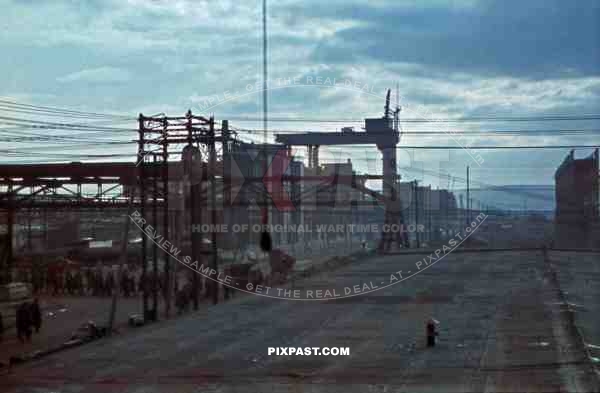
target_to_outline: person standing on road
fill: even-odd
[[[144,281],[144,276],[142,275],[140,275],[138,279],[137,286],[137,292],[139,293],[143,293],[146,291],[147,291],[145,282]]]
[[[103,296],[104,294],[104,280],[102,275],[100,272],[96,272],[95,281],[95,296]]]
[[[428,348],[429,347],[434,347],[436,344],[436,336],[438,336],[438,332],[436,330],[436,325],[437,321],[432,318],[427,321],[426,327],[427,343]]]
[[[3,318],[1,311],[0,314],[0,342],[2,342],[3,338],[4,331]]]
[[[35,332],[38,334],[42,324],[42,317],[40,308],[39,303],[37,298],[36,297],[30,307],[31,319],[32,324],[35,328]]]
[[[20,342],[24,343],[23,337],[24,333],[24,329],[23,328],[24,324],[23,317],[22,308],[22,304],[18,306],[17,306],[15,314],[16,322],[15,326],[17,331],[17,336]]]
[[[122,273],[120,279],[121,279],[120,286],[121,292],[125,298],[129,297],[129,293],[128,280],[127,272],[126,271]]]
[[[106,292],[106,296],[110,296],[113,294],[113,290],[115,286],[115,282],[114,277],[112,272],[111,272],[107,275],[106,280],[106,289],[105,287]]]
[[[80,296],[84,295],[83,278],[81,271],[78,270],[76,273],[74,278],[76,290],[76,294]]]
[[[19,339],[21,343],[25,343],[25,338],[29,342],[31,339],[31,323],[30,312],[28,303],[25,302],[20,304],[17,310],[16,315],[17,334]]]

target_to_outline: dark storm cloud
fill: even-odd
[[[600,2],[593,0],[568,1],[554,0],[529,0],[525,1],[485,1],[472,8],[410,8],[394,6],[392,1],[388,7],[350,6],[337,5],[333,8],[307,9],[296,9],[316,18],[328,18],[362,22],[354,26],[337,32],[333,39],[322,42],[314,49],[313,56],[316,61],[329,63],[376,62],[402,62],[418,64],[440,70],[470,72],[492,76],[503,75],[538,79],[565,76],[600,75]]]

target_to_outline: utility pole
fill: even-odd
[[[263,30],[263,130],[264,142],[266,145],[267,139],[267,134],[268,122],[267,118],[268,112],[268,98],[267,92],[268,84],[267,80],[268,76],[268,72],[267,49],[268,51],[267,42],[267,0],[263,0],[262,14]]]
[[[217,261],[218,257],[216,226],[216,175],[215,177],[216,169],[216,158],[215,137],[214,118],[211,116],[209,127],[209,140],[210,180],[211,202],[211,223],[213,227],[213,231],[211,233],[211,268],[218,272],[218,265]],[[217,304],[219,295],[219,286],[217,282],[211,281],[213,304]]]
[[[267,43],[267,0],[263,0],[262,14],[263,34],[263,107],[263,137],[264,151],[265,155],[263,165],[264,171],[266,176],[267,164],[267,156],[268,126],[268,93],[267,95],[268,83],[267,78],[268,78]],[[262,218],[263,224],[267,224],[268,216],[267,204],[265,203],[263,206]],[[264,201],[267,200],[265,195]]]
[[[44,248],[47,249],[49,248],[49,233],[48,228],[49,224],[48,219],[48,212],[46,207],[44,207],[43,210],[43,216],[44,226],[43,224],[44,230]]]
[[[32,252],[32,217],[34,213],[33,209],[29,209],[27,213],[27,249]]]
[[[168,164],[168,122],[165,116],[162,122],[163,129],[162,134],[163,140],[162,144],[163,148],[162,155],[162,169],[163,191],[163,226],[164,236],[167,240],[169,237],[169,205],[168,201],[169,197],[169,187]],[[165,318],[169,318],[171,305],[171,290],[170,267],[170,257],[169,253],[166,249],[164,252],[164,273],[165,309]]]
[[[187,168],[187,173],[189,181],[189,199],[191,215],[191,220],[190,232],[192,259],[195,261],[199,260],[201,253],[198,251],[202,244],[202,235],[200,231],[195,230],[201,223],[200,214],[201,216],[201,210],[196,202],[196,196],[201,195],[201,184],[195,180],[196,177],[195,170],[199,153],[193,143],[192,114],[190,109],[186,114],[187,120],[186,126],[188,134],[188,145],[183,149],[186,154],[184,158],[184,168]],[[198,310],[199,306],[198,289],[198,276],[195,272],[192,276],[192,298],[194,310]]]
[[[224,224],[232,223],[237,216],[237,212],[232,203],[232,193],[231,188],[234,183],[231,178],[232,172],[232,159],[233,141],[230,139],[229,124],[228,120],[222,120],[221,127],[221,137],[222,155],[221,159],[223,171],[222,190],[222,215]],[[230,298],[231,291],[229,287],[225,286],[224,289],[224,299],[227,300]],[[240,245],[242,244],[237,238],[234,242],[235,245],[237,242],[237,250],[240,251]],[[232,239],[228,237],[227,242],[228,242]]]
[[[468,165],[467,168],[467,187],[466,206],[466,225],[469,226],[470,224],[470,177],[469,179],[470,173],[470,169]]]
[[[14,252],[13,248],[14,228],[15,209],[13,189],[11,184],[8,191],[9,194],[8,199],[8,203],[9,207],[7,213],[7,217],[6,254],[6,275],[4,281],[8,283],[12,282],[13,264],[13,257]]]
[[[264,153],[263,162],[263,172],[266,176],[268,168],[267,162],[268,156],[267,138],[268,132],[268,65],[267,26],[267,0],[263,0],[262,14],[263,36],[263,146]],[[263,205],[261,209],[262,213],[262,223],[265,229],[261,230],[261,235],[260,244],[262,251],[268,253],[270,259],[272,256],[271,252],[272,242],[271,236],[269,230],[265,228],[268,224],[269,219],[268,198],[266,189],[262,196]]]
[[[144,149],[145,141],[145,136],[144,121],[142,115],[140,114],[138,119],[139,131],[138,129],[139,139],[138,147],[139,161],[139,174],[140,184],[139,184],[141,204],[140,209],[140,213],[142,217],[145,217],[146,194],[145,185],[145,153]],[[148,276],[146,260],[147,244],[147,237],[142,233],[141,237],[142,271],[141,282],[142,280],[143,302],[143,316],[144,320],[148,319]]]
[[[415,209],[415,214],[416,236],[416,247],[420,249],[420,237],[418,228],[419,222],[419,198],[418,193],[419,195],[418,186],[418,181],[414,179],[413,187],[414,187]]]
[[[107,333],[108,335],[112,334],[117,304],[117,299],[120,285],[123,266],[127,261],[127,254],[128,238],[130,223],[130,218],[133,205],[133,201],[135,192],[135,188],[132,188],[128,203],[127,212],[125,217],[124,230],[122,238],[120,261],[117,274],[115,287],[114,287],[109,317]]]
[[[445,223],[445,230],[446,238],[450,238],[450,232],[449,232],[451,227],[450,222],[449,212],[450,208],[450,204],[451,198],[450,200],[451,191],[449,186],[446,194],[445,192],[444,202],[445,201],[444,205],[445,207],[445,218],[446,216]]]
[[[433,233],[432,228],[432,197],[431,186],[430,184],[429,189],[427,201],[428,215],[428,224],[429,230],[428,237],[429,247],[431,247],[431,243],[433,239],[432,236]]]
[[[150,280],[153,298],[152,301],[153,306],[152,313],[152,320],[156,321],[158,317],[158,246],[156,242],[152,242],[152,261],[153,265],[152,267],[153,271],[151,280]],[[157,161],[157,156],[153,153],[153,190],[152,213],[152,221],[155,228],[159,228],[158,221],[157,205],[158,191]],[[145,236],[141,237],[145,239]],[[146,262],[144,257],[144,263]]]

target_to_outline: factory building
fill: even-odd
[[[597,148],[591,155],[581,159],[576,159],[572,150],[555,172],[555,192],[556,200],[554,245],[560,247],[568,247],[587,248],[600,246],[599,182],[599,153]]]

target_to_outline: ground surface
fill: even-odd
[[[556,280],[552,280],[541,251],[514,252],[454,253],[417,276],[392,287],[368,295],[328,302],[301,302],[241,296],[230,302],[185,317],[148,326],[134,332],[59,353],[17,368],[0,378],[0,391],[15,392],[155,392],[397,392],[519,392],[598,391],[597,380],[590,363],[561,308]],[[333,272],[319,275],[295,285],[312,289],[351,286],[365,282],[387,280],[390,274],[419,260],[417,255],[397,255],[369,259]],[[350,356],[267,356],[267,347],[350,347]],[[425,321],[432,316],[440,321],[440,341],[434,349],[424,347]]]
[[[32,335],[32,342],[22,343],[18,340],[14,326],[5,333],[4,338],[0,345],[0,362],[7,364],[10,356],[38,350],[47,350],[68,341],[73,332],[84,322],[93,321],[99,325],[105,325],[108,319],[111,300],[111,297],[63,297],[41,296],[40,301],[43,317],[43,323],[40,332]],[[128,316],[133,313],[139,313],[142,309],[141,300],[137,298],[119,298],[116,317],[116,324],[120,329],[127,325]]]
[[[11,356],[20,355],[53,349],[68,341],[77,327],[88,321],[92,321],[101,327],[107,324],[112,298],[108,296],[97,297],[89,296],[54,296],[43,294],[38,296],[42,312],[43,322],[41,331],[33,334],[30,342],[22,343],[18,340],[14,321],[5,320],[7,328],[3,338],[0,342],[0,362],[7,365]],[[133,314],[143,314],[143,307],[141,294],[126,298],[121,295],[118,299],[115,326],[120,333],[125,333],[129,329],[128,322],[129,316]],[[298,260],[295,267],[297,274],[314,266],[321,266],[330,256],[322,256],[317,258]],[[159,319],[165,319],[164,301],[162,296],[158,296]],[[199,295],[200,308],[206,308],[211,300]],[[170,318],[177,318],[176,307],[172,304]],[[149,307],[152,308],[152,295],[149,299]],[[221,301],[224,293],[220,293]]]

